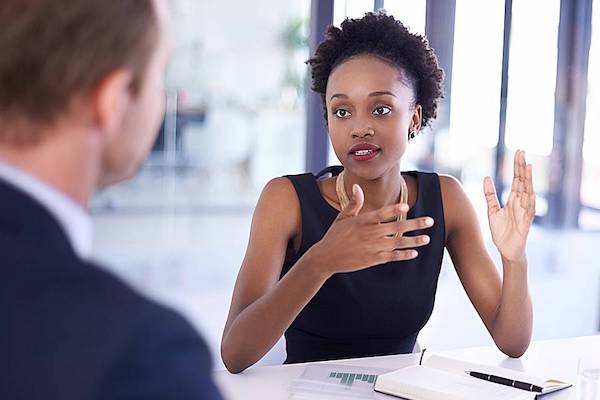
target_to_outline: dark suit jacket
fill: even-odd
[[[221,399],[211,377],[211,360],[205,344],[188,323],[176,313],[145,298],[101,268],[77,257],[61,227],[45,208],[22,192],[0,180],[0,400],[162,399]]]

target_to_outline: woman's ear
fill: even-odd
[[[411,123],[410,130],[412,130],[416,132],[419,132],[421,128],[422,120],[422,108],[420,104],[416,104],[413,111],[411,118]]]

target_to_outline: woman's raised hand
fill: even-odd
[[[514,174],[510,193],[507,201],[503,209],[499,205],[493,181],[489,176],[484,179],[484,191],[488,208],[488,217],[493,241],[503,257],[510,261],[524,261],[527,237],[535,215],[535,204],[536,196],[533,188],[532,165],[526,163],[525,151],[516,151],[514,162]]]

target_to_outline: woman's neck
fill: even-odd
[[[344,173],[344,186],[349,198],[352,196],[352,185],[357,184],[362,188],[364,195],[364,203],[362,211],[370,211],[378,209],[387,205],[395,204],[399,201],[400,191],[400,166],[399,163],[378,178],[374,179],[365,179],[353,174],[352,172],[346,169]]]

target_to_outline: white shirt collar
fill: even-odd
[[[2,162],[0,162],[0,178],[10,184],[26,193],[42,205],[56,218],[68,237],[70,243],[77,255],[83,259],[90,259],[92,252],[92,224],[91,219],[87,211],[78,204],[61,192],[22,170]]]

